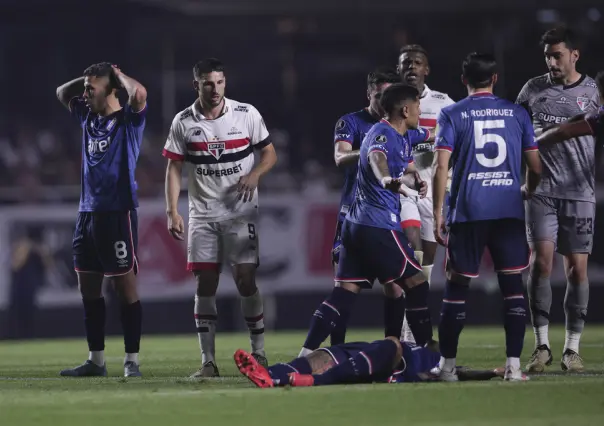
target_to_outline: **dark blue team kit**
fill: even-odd
[[[136,210],[138,203],[136,192],[135,167],[140,151],[147,107],[136,113],[128,103],[121,109],[107,116],[100,116],[91,112],[81,97],[71,99],[69,106],[72,115],[79,123],[83,129],[82,146],[82,160],[81,193],[79,211],[73,241],[74,264],[76,271],[101,273],[107,276],[123,275],[133,269],[137,272],[136,254],[138,234],[138,223]]]

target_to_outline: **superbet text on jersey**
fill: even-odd
[[[190,163],[188,175],[189,205],[190,219],[200,219],[204,221],[221,221],[241,216],[257,208],[258,198],[256,190],[251,202],[238,201],[238,194],[235,188],[240,178],[246,175],[252,170],[254,163],[253,149],[259,149],[269,144],[268,131],[258,110],[251,105],[225,98],[224,112],[221,116],[213,120],[207,119],[202,115],[198,99],[192,106],[175,115],[163,153],[165,157]]]
[[[472,95],[461,101],[442,110],[438,120],[439,129],[435,145],[435,150],[446,150],[450,152],[453,166],[450,206],[448,214],[448,224],[511,218],[524,220],[524,207],[521,189],[522,181],[522,172],[521,168],[523,151],[537,149],[530,117],[524,108],[486,92]]]

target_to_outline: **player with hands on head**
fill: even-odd
[[[124,375],[128,377],[140,376],[139,355],[142,326],[142,311],[136,285],[138,266],[136,255],[138,235],[137,204],[135,170],[146,122],[147,104],[147,92],[143,85],[125,74],[116,66],[108,62],[102,62],[90,66],[84,71],[84,75],[57,88],[57,97],[82,128],[82,178],[79,211],[73,239],[74,264],[84,307],[84,319],[90,357],[83,365],[61,371],[61,376],[107,376],[104,353],[106,309],[102,289],[104,276],[112,279],[121,304],[121,319],[125,343]],[[117,95],[119,90],[126,90],[128,102],[122,107]]]

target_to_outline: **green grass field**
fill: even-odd
[[[248,348],[248,337],[243,334],[222,334],[217,339],[217,352],[222,378],[191,382],[187,377],[200,366],[196,335],[144,337],[141,367],[145,377],[141,379],[122,379],[122,346],[120,338],[107,341],[109,379],[71,379],[58,377],[58,370],[81,363],[87,354],[84,339],[36,341],[20,343],[0,342],[0,426],[50,425],[181,425],[185,424],[226,425],[391,425],[400,425],[410,421],[418,425],[604,425],[604,328],[588,325],[584,334],[581,352],[588,370],[582,375],[563,375],[559,366],[564,331],[559,327],[550,331],[555,360],[546,375],[534,376],[529,383],[506,383],[498,379],[487,382],[462,383],[384,384],[306,388],[256,389],[237,372],[231,357],[236,348]],[[467,328],[462,336],[458,362],[463,365],[487,368],[499,366],[504,361],[503,330],[496,328]],[[296,333],[269,333],[266,340],[269,362],[287,361],[297,354],[304,335]],[[380,332],[351,330],[348,340],[369,340],[379,338]],[[533,349],[533,335],[527,330],[524,361]]]

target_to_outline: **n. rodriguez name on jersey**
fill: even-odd
[[[190,217],[210,221],[225,220],[242,215],[258,206],[257,190],[251,202],[244,202],[238,199],[236,188],[240,178],[250,172],[254,165],[253,149],[260,149],[267,145],[269,133],[259,112],[251,105],[225,98],[225,108],[221,116],[213,120],[207,119],[202,115],[198,99],[193,105],[177,114],[173,121],[163,153],[165,157],[175,160],[188,162],[193,166],[189,168],[188,179],[189,203]]]

